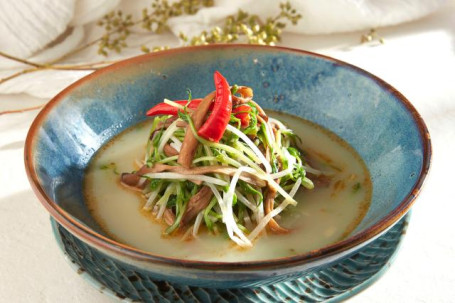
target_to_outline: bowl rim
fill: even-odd
[[[308,51],[288,47],[239,44],[217,44],[201,46],[182,47],[138,56],[123,60],[98,70],[78,80],[64,89],[48,102],[38,114],[31,125],[26,138],[24,150],[24,158],[26,173],[32,188],[42,204],[57,221],[66,229],[85,242],[113,253],[139,261],[143,261],[173,266],[205,270],[217,269],[242,271],[292,267],[313,262],[348,251],[377,237],[387,230],[408,212],[413,204],[421,189],[430,167],[432,151],[430,135],[424,121],[413,105],[400,92],[380,78],[356,66],[328,56]],[[187,260],[156,255],[110,239],[96,232],[78,221],[53,201],[45,192],[37,176],[33,154],[35,139],[40,128],[50,111],[63,99],[79,86],[106,73],[110,73],[127,66],[139,64],[156,58],[167,57],[176,54],[206,50],[214,51],[235,48],[264,50],[266,51],[314,57],[346,67],[366,77],[371,79],[394,96],[397,101],[401,103],[411,116],[418,129],[422,141],[423,155],[423,165],[417,180],[410,192],[406,195],[395,209],[375,224],[353,236],[324,247],[302,254],[278,258],[254,261],[229,262],[213,261]]]

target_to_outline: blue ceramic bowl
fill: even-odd
[[[223,288],[265,285],[298,277],[350,255],[385,232],[401,219],[411,207],[428,172],[431,150],[429,135],[424,123],[412,105],[395,89],[376,77],[358,68],[340,61],[312,53],[285,48],[239,45],[218,45],[177,49],[132,58],[100,70],[74,83],[52,99],[39,114],[31,127],[26,141],[25,156],[26,169],[32,186],[41,201],[54,219],[73,235],[105,256],[106,264],[111,260],[122,263],[127,269],[153,279],[197,286]],[[191,88],[194,96],[201,96],[212,90],[212,75],[215,70],[221,71],[227,78],[254,88],[255,98],[263,107],[299,116],[317,123],[334,132],[353,146],[364,159],[372,175],[373,193],[371,208],[356,230],[345,240],[308,253],[290,257],[263,261],[230,263],[180,260],[151,254],[116,242],[105,236],[91,217],[85,205],[82,190],[84,171],[95,152],[114,135],[144,119],[146,110],[159,99],[186,99],[185,88]],[[99,263],[93,266],[109,266]]]

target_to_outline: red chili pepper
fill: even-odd
[[[214,73],[215,91],[215,99],[214,106],[212,112],[208,118],[198,131],[198,135],[206,139],[216,142],[218,142],[222,137],[229,121],[232,110],[232,97],[229,84],[225,78],[217,71]]]
[[[236,118],[240,119],[241,123],[241,127],[248,127],[250,122],[250,117],[251,107],[247,105],[241,105],[237,107],[236,106],[233,110],[232,108],[232,113],[234,113]]]
[[[172,115],[176,116],[178,113],[179,109],[176,107],[170,105],[163,102],[156,105],[147,111],[146,115],[148,116],[163,115]],[[197,108],[202,99],[192,99],[190,103],[188,104],[188,108],[193,109],[193,110]],[[174,101],[174,102],[183,106],[187,104],[188,100],[177,100],[179,101]]]

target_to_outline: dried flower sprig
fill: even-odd
[[[151,6],[152,12],[146,9],[142,19],[133,21],[131,16],[118,11],[109,13],[98,22],[98,25],[104,27],[106,32],[100,37],[84,44],[59,58],[53,60],[42,64],[28,61],[9,54],[0,52],[0,57],[4,57],[14,61],[26,64],[31,66],[0,79],[0,85],[3,83],[26,74],[48,69],[71,70],[79,70],[84,69],[91,70],[95,70],[114,61],[109,62],[105,61],[75,65],[74,64],[62,65],[56,63],[92,46],[98,44],[98,53],[106,56],[110,50],[121,52],[121,49],[127,45],[126,40],[130,33],[130,29],[134,26],[142,23],[146,29],[149,25],[151,29],[153,24],[162,24],[160,28],[164,30],[164,25],[167,24],[167,20],[171,17],[180,15],[184,13],[191,14],[196,13],[201,6],[207,7],[213,5],[213,0],[180,0],[170,5],[166,0],[154,0]],[[154,51],[166,49],[169,47],[157,46],[152,49]],[[149,51],[147,47],[143,46],[143,51]]]
[[[251,44],[274,45],[280,41],[282,31],[290,21],[294,26],[302,17],[291,5],[288,1],[279,5],[279,12],[276,16],[267,18],[264,22],[258,15],[252,15],[240,9],[236,15],[228,16],[225,21],[222,27],[217,26],[209,31],[204,31],[197,35],[190,38],[181,32],[179,37],[183,45],[201,45],[217,43],[225,43],[242,42]],[[98,47],[98,53],[107,56],[110,51],[121,52],[121,49],[127,46],[126,40],[133,26],[140,24],[142,28],[154,33],[160,34],[168,30],[168,20],[173,17],[184,15],[192,15],[198,12],[200,8],[213,6],[213,0],[180,0],[171,4],[166,0],[154,0],[151,6],[151,10],[144,8],[142,12],[142,19],[133,21],[131,15],[124,15],[119,11],[110,13],[106,15],[99,21],[98,25],[105,27],[105,33],[99,42]],[[163,50],[170,48],[167,46],[155,46],[150,48],[142,44],[141,51],[146,52]]]
[[[32,67],[26,68],[20,71],[6,77],[0,79],[0,85],[5,82],[19,76],[37,71],[44,70],[72,70],[70,71],[79,70],[86,70],[93,71],[113,63],[115,61],[103,61],[91,63],[73,64],[65,64],[43,63],[44,64],[34,62],[11,55],[0,51],[0,56]]]
[[[98,22],[98,26],[104,27],[105,32],[98,43],[98,54],[107,56],[110,51],[114,51],[120,53],[123,48],[127,47],[127,39],[134,26],[139,26],[148,31],[158,34],[162,33],[168,29],[168,22],[169,18],[185,15],[192,15],[198,12],[201,7],[210,7],[214,5],[214,0],[181,0],[171,3],[166,0],[155,0],[151,5],[151,9],[145,7],[142,11],[142,18],[138,20],[133,20],[131,14],[125,14],[120,10],[111,12],[107,14]],[[145,46],[141,46],[142,52],[148,52],[151,50]],[[157,47],[153,50],[161,50],[165,47]]]
[[[187,45],[201,45],[217,43],[222,43],[245,42],[251,44],[274,45],[281,40],[281,34],[283,29],[287,26],[287,22],[291,22],[294,26],[302,16],[295,11],[291,6],[289,2],[280,4],[280,11],[277,16],[267,18],[264,22],[258,15],[252,15],[240,9],[236,15],[228,16],[223,27],[215,27],[209,32],[205,31],[191,38],[189,38],[181,32],[179,38]]]
[[[29,66],[0,80],[0,84],[26,74],[44,70],[94,70],[117,61],[105,61],[77,64],[58,64],[63,60],[92,46],[98,45],[98,54],[106,56],[112,51],[119,53],[127,46],[127,41],[134,26],[139,26],[153,33],[159,34],[168,30],[168,20],[173,17],[196,14],[202,7],[210,7],[214,5],[214,0],[180,0],[170,3],[166,0],[154,0],[150,8],[144,8],[140,19],[134,21],[132,16],[121,11],[115,11],[105,15],[97,24],[104,27],[105,33],[101,36],[84,44],[59,58],[43,63],[33,62],[0,52],[0,56],[25,64]],[[259,17],[240,10],[236,15],[228,16],[222,27],[215,27],[211,30],[189,38],[181,33],[179,37],[184,45],[196,45],[218,43],[244,42],[252,44],[262,44],[273,45],[281,39],[281,33],[290,21],[295,26],[301,17],[289,3],[281,3],[279,13],[274,17],[269,17],[264,21]],[[144,52],[157,51],[168,49],[168,46],[154,46],[150,48],[144,45],[140,48]],[[13,113],[37,109],[38,107],[27,108],[1,112],[0,114]]]
[[[385,42],[383,38],[377,33],[377,29],[373,29],[375,28],[371,29],[370,29],[368,33],[362,35],[361,38],[361,43],[368,43],[377,40],[380,44],[384,44]]]
[[[193,15],[197,13],[201,7],[211,7],[215,4],[213,0],[182,0],[169,4],[167,0],[156,0],[151,4],[152,10],[150,11],[146,8],[143,9],[142,14],[142,26],[143,28],[158,34],[168,29],[167,23],[169,18],[175,17],[183,15]]]
[[[113,11],[103,17],[97,24],[99,26],[104,26],[106,33],[102,37],[99,46],[98,53],[107,57],[108,53],[107,49],[108,50],[113,50],[120,54],[121,48],[127,47],[126,40],[130,33],[130,28],[135,25],[135,22],[132,22],[132,14],[124,15],[122,11]]]
[[[33,106],[34,107],[21,108],[17,109],[9,110],[0,111],[0,116],[2,115],[11,114],[27,112],[29,111],[41,109],[44,105],[43,103],[43,105]]]

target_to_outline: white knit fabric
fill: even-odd
[[[68,24],[73,17],[75,0],[15,0],[13,1],[0,1],[0,50],[17,56],[26,58],[42,48],[55,39],[66,30]]]

